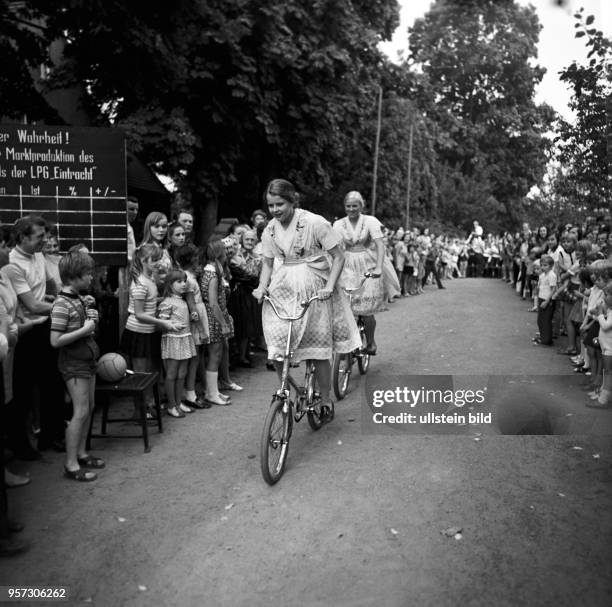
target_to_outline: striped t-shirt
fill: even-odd
[[[63,333],[69,333],[79,329],[82,327],[86,318],[86,312],[82,301],[77,294],[62,291],[54,301],[50,317],[51,319],[51,331]]]
[[[144,313],[151,316],[156,316],[158,292],[155,282],[144,275],[140,275],[137,280],[132,282],[129,289],[128,318],[126,324],[126,328],[134,332],[148,334],[156,332],[156,326],[153,324],[140,322],[135,315],[134,301],[139,300],[144,302]]]

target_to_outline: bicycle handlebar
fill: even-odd
[[[316,295],[305,301],[301,302],[302,311],[299,315],[294,317],[286,316],[280,314],[276,306],[273,301],[268,295],[264,295],[262,298],[270,304],[275,314],[279,319],[287,321],[293,321],[300,320],[305,314],[308,308],[313,301],[320,299],[319,295]]]
[[[362,288],[367,279],[372,277],[372,274],[369,272],[367,272],[362,279],[360,283],[357,287],[352,287],[348,288],[346,287],[342,287],[345,292],[350,295],[359,290]]]

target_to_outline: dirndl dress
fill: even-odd
[[[353,288],[359,285],[365,274],[376,267],[377,255],[375,239],[383,238],[380,222],[374,217],[361,214],[354,227],[348,217],[336,221],[333,226],[342,238],[345,250],[345,263],[339,281],[339,286],[347,288]],[[371,278],[365,281],[362,287],[351,296],[351,309],[355,315],[367,316],[372,315],[380,311],[384,303],[384,281],[382,276],[378,278]]]
[[[284,229],[275,218],[266,227],[262,236],[262,247],[264,258],[277,258],[268,290],[281,315],[297,316],[301,309],[300,303],[314,295],[326,285],[331,267],[330,258],[326,251],[340,245],[340,237],[324,218],[302,209],[296,209],[290,226]],[[347,353],[360,346],[361,342],[358,329],[346,294],[337,287],[329,299],[313,302],[301,319],[293,323],[291,346],[296,363],[302,360],[329,360],[335,352]],[[268,302],[263,305],[263,327],[269,359],[284,355],[287,337],[288,322],[278,318]]]

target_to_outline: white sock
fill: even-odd
[[[184,390],[184,399],[189,401],[194,402],[196,401],[197,397],[195,390]]]
[[[206,370],[206,397],[210,399],[214,399],[218,398],[219,393],[217,379],[218,381],[218,372],[210,371]]]

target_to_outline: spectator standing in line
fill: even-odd
[[[439,257],[439,250],[437,244],[433,244],[428,250],[425,257],[425,273],[421,282],[421,286],[424,287],[430,274],[432,273],[439,289],[445,289],[440,280],[438,268],[436,264]]]
[[[0,557],[9,557],[25,551],[29,547],[26,543],[15,538],[13,534],[17,533],[23,530],[23,525],[8,518],[8,507],[6,491],[4,466],[0,464]],[[5,393],[2,368],[6,359],[9,350],[10,328],[9,330],[10,322],[9,315],[1,298],[0,300],[0,408],[4,408],[5,402],[4,393]],[[0,453],[4,453],[4,433],[0,430]]]
[[[185,233],[185,243],[194,242],[195,238],[194,229],[194,221],[193,212],[189,209],[185,208],[180,211],[177,215],[176,220],[184,229]]]
[[[540,262],[541,271],[538,279],[537,296],[537,310],[538,314],[537,321],[540,337],[536,342],[542,345],[549,346],[553,344],[552,329],[552,321],[555,302],[551,299],[556,289],[557,281],[557,277],[553,269],[554,261],[550,255],[542,255]]]
[[[27,460],[39,459],[40,455],[30,444],[26,427],[30,412],[34,407],[39,406],[41,420],[41,430],[38,443],[39,449],[52,448],[59,451],[63,450],[64,423],[63,418],[63,388],[57,369],[57,357],[49,342],[50,325],[49,317],[52,305],[46,298],[47,293],[56,296],[55,284],[47,271],[42,251],[45,237],[46,223],[41,216],[29,215],[17,221],[14,228],[16,245],[9,255],[9,264],[5,269],[5,274],[10,281],[18,297],[21,316],[32,322],[33,326],[17,343],[14,360],[14,378],[15,394],[9,415],[9,435],[16,458]],[[33,362],[35,356],[37,373],[33,373]]]

